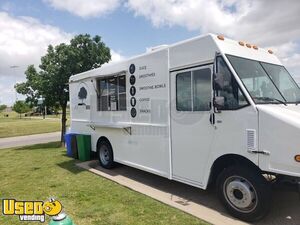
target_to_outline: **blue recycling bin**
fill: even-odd
[[[67,155],[76,159],[78,158],[78,153],[76,139],[76,134],[74,133],[67,133],[67,135],[66,133],[64,137],[65,139],[66,147],[67,151]]]

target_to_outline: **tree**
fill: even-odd
[[[0,105],[0,112],[1,112],[7,108],[7,106],[3,104],[4,105]]]
[[[47,54],[41,58],[40,71],[37,71],[33,65],[29,66],[25,73],[27,79],[25,83],[17,84],[15,87],[17,92],[27,96],[26,100],[32,104],[36,104],[37,99],[42,95],[45,99],[45,105],[48,107],[58,104],[62,110],[61,127],[61,142],[64,143],[64,135],[66,131],[66,111],[67,103],[69,100],[69,89],[68,82],[71,75],[83,72],[92,69],[97,68],[111,59],[110,49],[101,41],[101,37],[97,35],[92,38],[89,34],[75,36],[68,44],[63,43],[54,47],[50,44],[47,50]]]
[[[15,85],[15,88],[17,92],[21,94],[26,95],[26,102],[31,106],[36,106],[40,97],[41,83],[41,78],[33,65],[30,65],[25,72],[26,78],[27,81],[23,83],[19,83]]]
[[[16,101],[15,104],[14,104],[12,109],[20,115],[20,119],[21,118],[21,114],[29,112],[31,109],[30,107],[26,102],[22,101]]]

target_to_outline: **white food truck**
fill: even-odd
[[[288,72],[271,50],[266,50],[244,42],[231,40],[220,36],[208,34],[167,46],[159,46],[148,50],[145,54],[120,62],[108,64],[96,69],[72,76],[69,80],[71,117],[71,132],[91,135],[92,151],[97,153],[101,165],[105,168],[112,168],[116,162],[136,168],[203,189],[214,184],[221,201],[232,215],[246,221],[253,221],[261,219],[267,213],[271,203],[271,183],[288,180],[300,188],[300,104],[300,89]]]

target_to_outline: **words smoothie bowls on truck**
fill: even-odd
[[[91,135],[91,150],[97,153],[101,165],[106,168],[112,168],[115,162],[124,164],[197,187],[205,189],[212,184],[216,185],[219,198],[232,215],[246,221],[255,221],[264,217],[270,208],[271,184],[284,180],[300,185],[300,104],[300,89],[288,72],[271,50],[265,50],[247,43],[234,41],[223,37],[209,34],[168,46],[162,46],[151,49],[146,54],[79,74],[72,76],[70,82],[71,133]],[[84,89],[84,99],[79,94]]]

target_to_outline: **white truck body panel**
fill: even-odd
[[[262,170],[264,170],[276,173],[299,177],[300,173],[299,163],[292,159],[300,152],[299,148],[300,112],[300,108],[296,105],[290,105],[286,106],[282,105],[258,105],[259,113],[259,124],[260,128],[259,141],[259,148],[270,153],[270,155],[264,155],[260,156],[260,166]]]
[[[210,34],[160,48],[151,52],[121,62],[104,65],[103,67],[72,76],[70,82],[71,132],[77,133],[88,134],[92,135],[92,151],[97,151],[97,142],[100,137],[106,137],[112,145],[115,161],[172,179],[205,189],[208,183],[211,168],[216,159],[224,155],[233,154],[245,157],[263,170],[273,172],[279,172],[287,175],[300,176],[300,170],[299,163],[293,162],[292,156],[300,152],[298,148],[300,141],[298,134],[300,127],[300,110],[298,106],[284,106],[262,105],[256,107],[245,88],[241,87],[249,101],[249,106],[238,110],[224,111],[216,115],[216,125],[211,125],[209,119],[210,111],[186,112],[177,112],[176,107],[176,75],[185,71],[191,71],[200,68],[208,68],[213,72],[213,64],[216,52],[222,55],[228,54],[275,64],[281,65],[277,57],[262,49],[257,50],[240,46],[238,42],[226,39],[223,41]],[[97,101],[97,79],[123,73],[126,77],[126,111],[98,111]],[[136,117],[131,117],[130,89],[134,85],[136,89]],[[129,68],[132,63],[137,68],[133,74],[136,78],[136,83],[131,85]],[[249,151],[249,141],[252,150],[266,149],[271,155],[262,155],[254,154]],[[78,92],[82,86],[88,91],[87,99],[82,100],[78,99]],[[242,84],[230,64],[230,69],[240,85]],[[249,140],[249,133],[254,135],[254,140]]]

